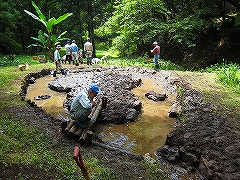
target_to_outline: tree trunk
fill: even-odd
[[[179,107],[175,102],[172,106],[170,111],[169,112],[169,117],[176,118],[178,115],[181,109],[180,105]]]
[[[91,40],[93,47],[93,53],[92,57],[96,58],[94,57],[96,57],[95,42],[94,32],[93,23],[93,13],[92,4],[92,0],[88,0],[88,11],[87,9],[89,19],[88,24],[88,30],[89,36],[91,39]]]

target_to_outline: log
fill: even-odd
[[[95,111],[97,106],[95,106],[92,110],[89,116],[87,117],[90,119],[91,119]]]
[[[62,133],[66,135],[66,133],[67,135],[69,131],[72,127],[76,121],[74,120],[70,120],[67,126],[63,131]]]
[[[157,99],[157,101],[164,101],[167,97],[166,93],[164,92],[156,94],[156,96],[155,96]]]
[[[85,134],[90,132],[87,131],[90,131],[92,128],[98,117],[100,112],[101,112],[102,108],[102,101],[100,101],[98,105],[97,105],[95,110],[92,116],[90,121],[89,122],[87,126],[83,131],[79,139],[81,143],[86,144],[92,144],[89,142],[86,141],[90,139],[87,139],[88,136]]]
[[[172,106],[170,111],[169,112],[169,117],[176,118],[178,115],[181,109],[181,107],[176,104],[178,103],[174,103]]]
[[[79,128],[77,123],[75,122],[69,131],[68,136],[71,138],[75,139],[79,138],[79,137],[75,135],[75,133],[78,129]]]
[[[82,132],[82,136],[83,135],[82,139],[80,139],[80,143],[85,145],[86,146],[90,146],[92,143],[93,132],[90,130],[87,131],[87,132],[83,134]]]
[[[81,133],[82,135],[83,129],[79,127],[77,131],[74,133],[76,137],[77,135],[78,137],[79,140]]]
[[[69,120],[65,118],[61,115],[58,115],[59,120],[60,118],[61,123],[61,127],[62,133],[63,133],[69,122]]]

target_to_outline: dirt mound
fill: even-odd
[[[131,75],[124,75],[110,69],[94,69],[91,71],[82,70],[74,73],[67,76],[62,76],[54,80],[49,83],[49,88],[56,91],[64,91],[68,92],[67,97],[64,103],[64,108],[70,109],[70,106],[75,96],[83,89],[87,89],[91,84],[96,83],[100,88],[102,93],[96,98],[100,98],[103,96],[107,96],[107,106],[105,110],[101,112],[101,113],[97,121],[101,121],[103,123],[116,123],[114,124],[123,123],[129,121],[134,121],[137,117],[141,110],[141,102],[133,94],[130,90],[140,85],[141,85],[141,79],[133,79]]]
[[[156,155],[170,162],[179,163],[184,167],[190,171],[199,170],[201,174],[205,176],[208,179],[240,179],[240,135],[239,131],[233,129],[229,124],[226,117],[215,113],[216,108],[215,106],[204,101],[200,92],[191,89],[185,84],[181,87],[185,90],[183,96],[181,99],[183,110],[183,114],[188,120],[185,124],[179,127],[168,136],[165,145],[157,150]]]

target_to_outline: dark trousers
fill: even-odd
[[[72,60],[72,56],[70,55],[66,55],[65,65],[67,60],[69,63],[70,64]]]

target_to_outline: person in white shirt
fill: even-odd
[[[84,46],[84,50],[87,60],[87,64],[89,65],[90,64],[91,66],[92,62],[91,63],[92,60],[93,46],[91,42],[90,43],[90,38],[87,38],[87,42],[85,42]]]
[[[61,45],[59,44],[56,45],[56,50],[54,52],[54,60],[56,67],[56,71],[60,70],[59,69],[59,68],[63,69],[61,62],[61,59],[59,51],[61,50]]]
[[[90,86],[88,90],[86,89],[80,91],[74,99],[71,105],[70,110],[70,115],[72,120],[76,120],[78,121],[77,123],[79,127],[84,128],[87,126],[83,123],[88,120],[87,119],[91,112],[93,107],[97,105],[96,101],[93,100],[97,95],[100,91],[99,87],[95,84],[94,84]]]
[[[68,60],[69,63],[70,64],[72,59],[71,56],[71,52],[70,45],[71,45],[70,41],[67,41],[67,45],[66,43],[65,48],[66,54],[65,65]]]

